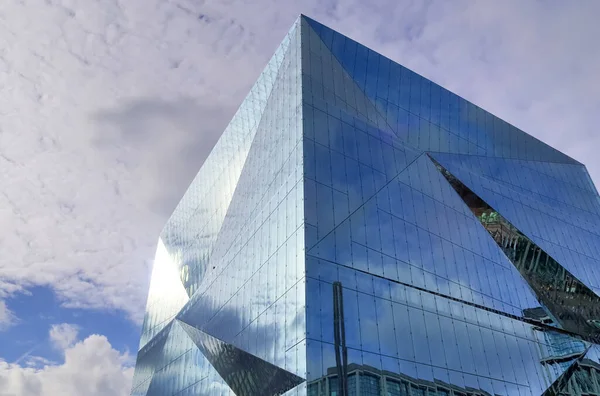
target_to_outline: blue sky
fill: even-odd
[[[455,92],[586,164],[596,184],[600,186],[600,160],[596,152],[600,142],[600,48],[599,1],[454,1],[376,1],[173,0],[4,0],[0,6],[0,279],[0,389],[8,395],[81,395],[80,383],[91,384],[86,396],[128,395],[155,247],[160,229],[236,109],[284,35],[301,12],[357,40]]]

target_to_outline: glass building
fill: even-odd
[[[301,15],[280,45],[210,154],[159,237],[131,395],[296,395],[327,396],[600,395],[600,197],[582,164],[423,77],[311,19]]]

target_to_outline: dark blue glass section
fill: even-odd
[[[280,395],[293,388],[305,380],[261,359],[205,333],[180,321],[179,323],[207,359],[236,395],[260,396],[267,395]]]
[[[373,103],[369,100],[364,91],[348,73],[339,61],[329,50],[317,34],[306,22],[303,20],[303,39],[305,44],[302,48],[303,58],[303,66],[302,71],[303,77],[302,90],[303,102],[323,112],[328,112],[338,118],[350,116],[372,124],[376,128],[391,136],[395,135],[385,117],[378,111]],[[313,129],[307,129],[308,136],[320,142],[320,131]]]
[[[599,231],[600,219],[595,213],[579,208],[583,205],[576,199],[578,193],[592,201],[597,198],[597,194],[580,189],[547,177],[539,172],[528,171],[528,167],[514,168],[512,173],[496,170],[489,165],[497,160],[486,158],[474,159],[469,157],[445,154],[432,155],[440,164],[492,207],[500,213],[512,224],[590,289],[597,293],[600,285],[600,274],[592,269],[600,266],[600,235]],[[539,179],[550,186],[537,186]],[[500,179],[515,180],[511,183]],[[478,166],[472,163],[477,160]],[[552,194],[554,198],[547,197]]]
[[[594,342],[600,341],[600,328],[596,325],[600,323],[600,298],[570,273],[547,253],[519,231],[498,212],[478,196],[453,175],[436,162],[437,167],[471,210],[511,262],[526,280],[541,301],[561,327]]]
[[[493,116],[488,119],[488,113],[469,102],[451,93],[447,97],[445,89],[408,69],[394,63],[364,46],[309,18],[305,18],[310,26],[310,49],[319,48],[319,54],[328,52],[327,57],[333,55],[370,103],[386,121],[394,132],[409,144],[425,151],[434,151],[564,163],[578,164],[578,162],[511,125]],[[404,121],[406,113],[413,121],[407,130]]]

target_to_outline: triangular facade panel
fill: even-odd
[[[382,114],[378,112],[374,105],[357,83],[347,72],[326,46],[318,35],[312,28],[309,22],[303,19],[303,39],[306,44],[302,46],[303,50],[303,100],[308,104],[320,109],[325,105],[334,105],[341,111],[355,116],[381,130],[393,135],[394,133]]]
[[[438,164],[440,171],[446,178],[489,234],[531,287],[540,301],[547,309],[560,326],[565,329],[595,342],[600,342],[600,330],[597,326],[599,316],[600,298],[547,252],[524,234],[505,218],[502,213],[491,206],[447,170]]]
[[[285,370],[235,347],[182,322],[180,324],[211,364],[233,391],[237,395],[262,396],[279,395],[293,388],[305,380]]]
[[[598,352],[600,273],[600,197],[583,165],[423,77],[305,16],[298,18],[201,169],[162,232],[133,383],[132,395],[284,395],[288,396],[363,395],[565,395],[600,394],[600,356]]]
[[[587,230],[594,231],[600,226],[600,202],[595,191],[579,187],[585,179],[582,174],[577,178],[578,171],[585,171],[584,166],[577,165],[541,163],[532,161],[514,160],[500,158],[479,156],[468,156],[438,153],[431,154],[440,160],[456,166],[463,167],[484,177],[517,194],[524,199],[542,204],[552,212],[560,211],[559,218],[579,224]],[[561,176],[561,170],[568,176]],[[553,170],[558,172],[553,174]]]
[[[209,376],[211,367],[208,361],[197,348],[195,344],[181,326],[178,321],[173,321],[170,327],[169,332],[162,350],[162,357],[155,359],[155,370],[145,395],[150,396],[160,396],[171,393],[177,394],[202,381],[206,380]],[[181,373],[186,373],[182,377]]]
[[[141,396],[146,394],[149,387],[158,362],[160,361],[163,355],[163,348],[167,339],[171,323],[161,330],[158,334],[154,336],[152,340],[144,345],[138,352],[135,371],[132,384],[132,395]]]
[[[168,323],[197,289],[205,271],[216,239],[235,189],[258,126],[260,116],[264,110],[274,84],[279,69],[290,44],[290,35],[283,42],[236,113],[231,122],[191,185],[164,228],[155,260],[165,264],[160,266],[161,274],[153,275],[147,303],[149,308],[145,317],[140,344],[140,348]],[[183,296],[180,289],[184,290],[187,295]],[[153,271],[157,270],[156,263]]]
[[[466,205],[454,191],[426,155],[422,155],[411,164],[375,196],[350,215],[342,224],[307,251],[307,255],[345,265],[366,272],[419,287],[435,287],[439,293],[476,304],[484,305],[505,312],[520,315],[523,310],[537,306],[537,299],[517,271],[493,242]],[[343,243],[345,237],[337,238],[339,234],[349,236],[349,242]]]
[[[587,221],[577,216],[582,211],[565,204],[549,204],[537,199],[529,192],[523,188],[511,186],[505,183],[500,183],[485,175],[476,167],[467,165],[470,159],[465,160],[462,156],[436,154],[431,154],[440,164],[492,207],[502,214],[512,224],[562,265],[589,288],[596,292],[600,285],[600,275],[590,269],[600,264],[600,246],[599,242],[600,236],[599,228],[594,227],[596,215],[589,214]]]
[[[391,61],[387,58],[307,17],[308,24],[321,37],[322,41],[369,99],[384,113],[393,130],[405,138],[408,143],[425,151],[436,151],[509,158],[568,163],[577,163],[576,161],[518,129],[486,112],[480,108],[448,91],[414,72]]]

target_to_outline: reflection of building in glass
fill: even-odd
[[[422,380],[393,372],[380,370],[364,365],[350,364],[348,367],[349,395],[382,396],[484,396],[491,396],[488,392],[475,389],[458,387],[438,380],[430,381]],[[327,371],[327,375],[308,383],[307,390],[307,396],[340,396],[338,389],[337,367],[329,367]]]
[[[537,343],[539,350],[541,366],[544,372],[547,381],[551,382],[565,372],[568,368],[579,360],[586,350],[586,344],[582,341],[561,333],[551,330],[547,326],[553,326],[554,322],[545,309],[540,307],[523,310],[523,317],[542,323],[546,326],[532,327],[532,331],[539,342]]]
[[[532,327],[534,333],[541,338],[539,344],[540,362],[548,379],[558,378],[550,388],[543,395],[600,395],[600,364],[593,360],[585,357],[589,344],[583,341],[544,327]],[[553,325],[553,321],[542,307],[524,310],[524,317],[530,319],[538,321],[546,325]]]
[[[566,383],[562,387],[558,395],[600,395],[600,365],[595,361],[587,359],[583,359],[577,364],[577,368],[573,373]]]
[[[292,27],[226,129],[159,236],[131,395],[257,395],[334,395],[437,396],[444,395],[596,395],[600,357],[600,197],[583,165],[429,80],[303,15]]]
[[[352,364],[348,366],[349,395],[384,396],[491,396],[488,392],[470,388],[461,388],[438,380],[430,381],[421,380],[392,372],[378,370],[372,367],[361,365]],[[577,367],[568,380],[561,388],[557,395],[600,395],[600,364],[588,359],[584,359],[577,363]],[[330,367],[327,371],[327,375],[321,378],[312,381],[307,384],[307,396],[339,396],[338,389],[337,367]]]

